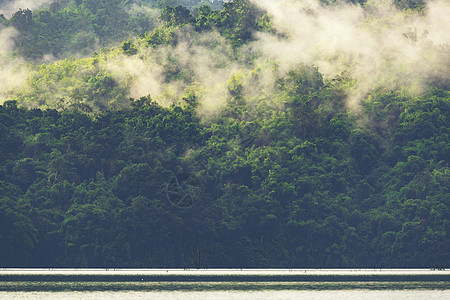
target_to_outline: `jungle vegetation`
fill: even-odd
[[[0,267],[303,267],[444,267],[450,265],[450,138],[450,94],[448,79],[429,79],[423,93],[411,94],[405,88],[376,89],[364,96],[357,111],[349,109],[346,100],[356,78],[346,72],[330,81],[315,66],[299,63],[282,73],[276,59],[259,60],[257,52],[241,57],[242,51],[261,33],[282,36],[274,27],[268,14],[247,0],[236,0],[224,3],[203,1],[60,1],[38,11],[20,10],[9,18],[0,18],[0,26],[19,31],[11,57],[23,57],[31,74],[22,86],[9,91],[8,98],[0,107]],[[186,44],[193,49],[201,46],[226,56],[226,60],[213,60],[218,71],[230,62],[243,66],[226,79],[221,107],[213,113],[202,112],[207,95],[194,65],[168,49],[177,49]],[[108,63],[144,61],[156,65],[163,78],[161,94],[130,97],[138,73],[120,77]],[[248,87],[257,86],[266,73],[274,77],[270,89],[256,94]],[[422,10],[425,4],[415,1],[395,1],[399,9]],[[141,6],[141,13],[130,9],[132,4]],[[50,62],[41,60],[47,54],[54,56]],[[205,34],[214,38],[202,40]]]

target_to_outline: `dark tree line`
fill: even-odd
[[[0,105],[0,267],[334,267],[444,267],[450,264],[449,214],[450,198],[450,141],[449,137],[450,95],[445,82],[436,87],[431,84],[421,96],[407,96],[401,90],[375,91],[363,100],[359,114],[347,110],[345,86],[350,80],[343,77],[326,83],[315,66],[296,65],[283,75],[278,74],[273,91],[257,103],[246,94],[243,79],[236,74],[229,79],[225,108],[207,121],[199,117],[200,95],[189,91],[175,104],[163,108],[149,96],[126,100],[127,90],[105,71],[97,68],[98,60],[108,58],[97,54],[90,58],[40,66],[31,82],[35,87],[46,78],[56,81],[90,67],[81,85],[72,88],[69,105],[63,101],[52,108],[26,108],[27,103],[37,106],[53,104],[34,99],[11,100]],[[176,43],[175,30],[186,25],[199,32],[215,29],[236,49],[252,40],[254,31],[271,31],[270,19],[247,0],[237,0],[224,4],[223,10],[213,10],[203,5],[191,11],[176,5],[163,9],[160,19],[164,24],[141,37],[143,46],[126,39],[117,50],[131,56],[138,53],[138,47],[157,47]],[[88,33],[108,35],[129,23],[119,16],[112,21],[109,9],[122,1],[72,1],[68,7],[64,1],[56,1],[52,7],[34,14],[24,9],[5,22],[21,31],[18,46],[25,55],[42,55],[47,48],[20,40],[45,40],[33,30],[44,23],[59,20],[69,27],[95,11],[103,22],[120,22],[114,25],[100,22],[86,23]],[[63,40],[73,34],[60,27]],[[262,70],[255,67],[254,80]],[[120,99],[120,105],[108,105],[115,100]],[[39,96],[37,88],[29,98]],[[114,13],[124,12],[119,5]]]
[[[75,109],[63,111],[19,108],[13,100],[0,106],[0,222],[1,266],[21,266],[212,267],[425,267],[446,266],[449,262],[449,157],[448,120],[450,105],[448,91],[436,90],[418,99],[406,99],[394,93],[378,95],[376,115],[370,102],[363,109],[380,127],[360,127],[352,116],[336,103],[337,110],[324,108],[332,92],[319,81],[308,93],[319,93],[306,116],[302,110],[302,102],[311,100],[293,93],[285,113],[275,112],[268,118],[257,118],[250,121],[229,113],[237,103],[229,102],[228,109],[208,125],[202,125],[192,104],[163,108],[147,97],[135,100],[129,108],[89,115]],[[286,93],[299,86],[285,85]],[[239,110],[251,110],[241,103]],[[291,82],[294,73],[283,79]],[[382,125],[387,118],[391,126]]]

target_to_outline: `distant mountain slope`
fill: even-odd
[[[37,11],[22,10],[12,17],[0,19],[0,267],[113,267],[338,268],[447,268],[450,264],[450,75],[449,1],[431,1],[423,8],[411,10],[373,0],[358,4],[347,2],[236,0],[226,2],[220,10],[205,5],[191,10],[179,5],[162,7],[155,16],[150,6],[129,1],[72,1],[68,5]]]

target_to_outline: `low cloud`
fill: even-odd
[[[135,99],[150,94],[153,99],[166,106],[180,99],[188,90],[195,92],[197,97],[201,98],[201,105],[200,110],[204,113],[211,113],[218,110],[226,98],[226,80],[244,66],[238,64],[235,60],[233,50],[228,41],[215,31],[201,34],[187,27],[179,34],[177,46],[164,46],[156,48],[139,47],[141,52],[134,56],[120,55],[107,61],[106,70],[112,73],[118,82],[129,86],[129,96]]]
[[[41,8],[51,4],[54,0],[42,0],[38,1],[32,0],[14,0],[12,1],[4,1],[0,3],[0,14],[4,14],[7,18],[11,17],[12,15],[20,9],[29,9],[33,11]]]
[[[23,60],[12,56],[11,51],[14,46],[13,38],[19,33],[12,28],[3,28],[0,26],[0,94],[0,104],[3,104],[5,100],[10,100],[14,92],[14,89],[21,87],[28,77],[27,69]]]
[[[279,61],[281,70],[288,70],[293,64],[304,63],[316,65],[325,78],[334,78],[344,72],[349,72],[356,80],[356,85],[350,92],[348,103],[350,107],[357,109],[359,102],[367,93],[378,88],[391,89],[402,87],[411,92],[418,92],[433,78],[448,78],[449,59],[450,27],[448,20],[450,13],[450,3],[446,1],[430,1],[423,13],[398,11],[391,2],[381,1],[368,1],[364,9],[357,5],[343,3],[327,6],[321,5],[318,1],[310,0],[297,1],[293,0],[280,1],[266,0],[252,0],[258,5],[267,10],[273,21],[274,26],[281,35],[260,34],[253,47],[267,56]]]
[[[229,98],[227,88],[228,80],[238,72],[242,75],[243,90],[250,105],[254,99],[269,101],[275,86],[276,79],[296,66],[305,64],[317,66],[326,81],[347,73],[355,82],[348,91],[348,106],[357,111],[360,103],[370,92],[379,89],[386,90],[401,89],[411,94],[420,93],[430,84],[448,88],[450,63],[450,23],[446,20],[450,14],[450,3],[442,0],[430,1],[423,13],[399,11],[390,1],[369,0],[363,9],[360,5],[341,3],[325,6],[314,0],[251,0],[269,13],[277,34],[257,33],[254,42],[238,49],[233,49],[228,41],[216,31],[199,33],[188,27],[180,29],[176,46],[164,46],[153,48],[137,44],[138,53],[131,57],[112,50],[105,60],[100,61],[98,67],[110,73],[120,85],[128,89],[128,96],[136,99],[149,94],[163,106],[180,100],[187,91],[194,91],[200,100],[199,112],[203,115],[208,115],[220,110]],[[4,56],[13,46],[12,39],[16,32],[11,29],[4,29],[0,34],[2,67],[5,71],[0,75],[2,91],[20,86],[28,74]],[[55,95],[62,97],[67,96],[56,91]],[[137,39],[136,44],[145,42]],[[4,91],[0,98],[5,98]]]

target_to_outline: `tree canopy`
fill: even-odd
[[[357,78],[344,72],[334,78],[327,78],[317,66],[305,63],[292,64],[285,70],[275,58],[261,59],[258,53],[246,50],[258,35],[267,34],[282,39],[285,34],[276,30],[267,12],[247,0],[225,2],[221,9],[204,1],[143,1],[142,12],[132,13],[123,1],[81,1],[56,1],[48,8],[35,12],[25,9],[0,22],[17,29],[16,51],[31,61],[51,52],[57,59],[53,62],[27,64],[30,74],[22,86],[14,88],[0,108],[0,267],[315,267],[442,267],[450,265],[450,184],[449,155],[450,93],[447,80],[429,80],[421,92],[411,93],[402,87],[372,89],[362,97],[358,110],[349,109],[348,98]],[[161,7],[159,19],[151,19],[143,7]],[[78,58],[66,57],[72,47],[91,53]],[[115,48],[89,48],[94,41],[109,47],[116,41]],[[213,112],[207,110],[210,99],[216,101],[218,109]],[[421,3],[396,1],[414,9]],[[217,74],[226,74],[226,83],[215,80]],[[150,90],[155,91],[144,96],[132,96]]]

